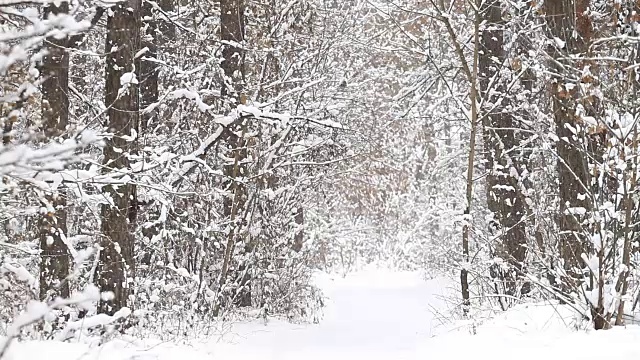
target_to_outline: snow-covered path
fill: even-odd
[[[33,341],[16,343],[10,352],[10,360],[32,360],[46,353],[49,360],[208,360],[213,359],[254,360],[285,360],[394,359],[421,359],[419,347],[429,339],[436,321],[432,313],[432,307],[437,308],[442,302],[439,297],[444,281],[425,281],[418,273],[396,272],[372,268],[365,271],[350,274],[345,278],[337,276],[322,275],[317,278],[317,282],[327,297],[322,319],[319,324],[292,324],[286,321],[270,320],[267,324],[256,321],[227,325],[221,336],[204,336],[200,339],[191,339],[189,346],[146,339],[115,339],[98,347],[92,346],[88,342],[72,343]]]
[[[32,341],[16,343],[10,352],[9,360],[29,360],[41,358],[45,353],[48,360],[282,360],[425,360],[490,358],[494,360],[537,360],[541,359],[590,360],[614,359],[627,360],[640,358],[640,327],[632,326],[605,331],[575,331],[572,325],[577,315],[570,309],[551,303],[535,303],[523,304],[485,321],[475,328],[476,335],[469,335],[470,326],[450,327],[448,332],[438,330],[439,336],[433,338],[434,328],[441,323],[433,314],[446,308],[442,296],[449,281],[441,280],[424,281],[419,274],[370,269],[359,273],[350,274],[346,278],[323,276],[317,280],[328,296],[323,320],[318,324],[296,325],[283,321],[271,320],[266,324],[258,322],[235,323],[220,336],[204,336],[200,339],[189,339],[189,345],[179,344],[148,339],[116,339],[99,346],[93,346],[86,342],[66,343],[51,341]]]
[[[380,271],[376,270],[351,274],[345,278],[322,278],[320,283],[328,297],[323,319],[319,324],[297,326],[285,323],[273,322],[261,329],[254,325],[236,325],[231,331],[232,340],[215,347],[214,353],[220,358],[233,355],[242,358],[254,358],[260,354],[262,359],[343,359],[365,358],[370,359],[411,358],[418,353],[418,347],[428,339],[436,322],[431,309],[442,302],[438,295],[441,291],[443,282],[438,280],[424,281],[417,273]]]

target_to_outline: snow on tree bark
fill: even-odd
[[[513,297],[516,293],[516,281],[521,274],[526,255],[526,203],[519,180],[519,172],[521,171],[522,155],[519,149],[522,135],[517,129],[519,125],[507,105],[510,97],[509,90],[505,84],[508,80],[503,78],[501,72],[506,62],[504,35],[506,24],[502,17],[502,1],[489,1],[480,9],[481,17],[484,23],[481,39],[481,51],[479,57],[479,77],[480,91],[483,105],[480,110],[483,127],[486,164],[488,174],[486,182],[487,200],[488,208],[494,218],[490,223],[490,233],[497,237],[496,255],[504,259],[510,265],[508,270],[500,268],[500,263],[494,266],[496,273],[505,283],[505,292]]]
[[[113,7],[113,15],[108,18],[106,48],[109,52],[106,64],[106,77],[105,104],[108,108],[107,115],[107,128],[114,136],[105,143],[103,164],[106,169],[126,171],[130,165],[129,155],[135,153],[137,140],[128,138],[137,135],[139,128],[139,111],[138,84],[135,75],[135,58],[140,46],[140,22],[141,0],[128,0]],[[114,202],[109,205],[101,205],[101,222],[100,257],[95,277],[101,292],[112,292],[112,297],[106,297],[99,303],[98,312],[111,315],[128,305],[132,282],[135,277],[134,246],[134,237],[133,232],[136,222],[137,203],[136,196],[136,187],[123,177],[123,184],[104,186],[105,195]]]
[[[70,253],[63,239],[67,234],[67,212],[65,208],[67,204],[64,188],[60,190],[54,190],[45,197],[44,211],[39,220],[39,240],[41,252],[40,270],[40,300],[52,300],[58,297],[65,298],[69,296],[69,284],[66,278],[69,274]],[[47,54],[44,58],[41,68],[41,74],[45,79],[42,84],[42,124],[45,139],[54,141],[65,134],[69,119],[69,56],[66,48],[67,38],[59,39],[49,36],[46,41]],[[68,13],[69,9],[69,2],[62,2],[58,5],[50,4],[45,8],[44,17]]]
[[[584,265],[581,254],[587,250],[588,240],[583,228],[586,217],[592,206],[591,202],[587,193],[590,180],[588,164],[584,150],[589,145],[584,143],[585,138],[581,136],[580,126],[575,115],[577,103],[577,89],[562,76],[566,72],[562,58],[565,54],[577,54],[585,51],[586,37],[590,33],[584,27],[589,24],[578,21],[576,6],[580,6],[585,0],[561,0],[545,2],[546,20],[552,35],[556,41],[550,52],[555,60],[549,65],[556,74],[550,86],[553,113],[556,127],[557,141],[559,189],[559,199],[560,205],[558,219],[560,231],[560,254],[569,277],[565,280],[574,284],[580,281],[580,272]],[[579,36],[574,36],[574,29],[578,30]]]
[[[237,283],[237,291],[230,296],[238,306],[251,306],[251,298],[250,274],[247,261],[243,256],[239,256],[237,267],[233,270],[234,253],[237,246],[243,246],[243,253],[250,249],[246,233],[246,217],[247,189],[245,183],[247,175],[247,167],[242,162],[247,156],[246,142],[244,138],[247,126],[239,115],[236,120],[227,127],[224,133],[227,158],[227,164],[223,165],[223,172],[226,178],[225,185],[228,192],[224,199],[223,210],[224,215],[228,220],[228,231],[219,285],[220,296],[224,297],[225,287],[232,269]],[[220,4],[220,29],[222,45],[222,56],[221,67],[224,73],[224,77],[221,92],[224,107],[229,111],[246,102],[246,96],[244,89],[245,66],[244,62],[245,30],[245,5],[244,0],[223,0]],[[221,306],[222,297],[216,307],[216,314]]]

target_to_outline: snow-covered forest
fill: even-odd
[[[640,0],[0,0],[0,329],[0,359],[179,359],[347,358],[356,359],[510,357],[512,352],[499,350],[506,338],[523,358],[557,357],[565,352],[578,359],[639,357],[640,307],[640,99]],[[593,340],[612,345],[594,352]]]

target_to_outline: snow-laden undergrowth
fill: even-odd
[[[451,294],[451,281],[441,278],[426,280],[420,273],[391,271],[372,267],[343,277],[319,273],[315,282],[325,290],[326,300],[322,320],[317,324],[293,324],[279,320],[243,322],[221,325],[218,330],[200,338],[169,342],[124,336],[101,344],[96,339],[86,338],[72,342],[38,341],[18,342],[13,345],[8,355],[10,360],[29,360],[43,357],[52,360],[143,360],[276,359],[281,360],[296,359],[469,359],[480,358],[503,359],[607,359],[637,359],[640,355],[640,327],[632,326],[599,332],[582,330],[579,319],[573,311],[557,304],[523,304],[475,326],[469,321],[457,321],[447,315],[451,303],[445,294]]]

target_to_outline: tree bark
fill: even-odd
[[[479,60],[480,95],[484,106],[480,108],[484,137],[485,155],[488,171],[486,186],[488,208],[494,216],[490,231],[500,236],[496,246],[497,254],[510,265],[510,270],[505,273],[498,264],[496,268],[499,277],[505,282],[505,290],[508,295],[516,295],[516,280],[521,273],[526,254],[526,224],[524,220],[526,213],[526,203],[518,177],[521,161],[519,148],[521,133],[513,130],[517,127],[517,121],[511,111],[505,108],[509,97],[505,83],[498,74],[506,61],[506,55],[504,49],[504,29],[505,23],[502,17],[501,0],[489,0],[480,11],[481,16],[486,28],[482,31]]]
[[[589,0],[559,0],[545,2],[546,20],[552,36],[564,42],[564,49],[559,49],[558,44],[549,51],[556,61],[551,63],[552,70],[558,75],[551,84],[552,107],[556,126],[556,133],[559,139],[557,143],[560,209],[558,220],[560,231],[560,254],[569,277],[566,281],[572,289],[581,281],[582,276],[580,271],[584,266],[581,254],[587,252],[589,241],[584,234],[583,223],[592,207],[587,191],[590,181],[587,158],[584,152],[588,147],[586,136],[574,135],[571,129],[581,129],[576,117],[577,95],[578,87],[568,88],[562,75],[568,75],[563,65],[569,65],[566,61],[561,59],[563,50],[572,55],[585,52],[587,42],[591,34],[590,23],[584,14]],[[574,29],[578,31],[578,36],[573,36]]]
[[[66,199],[63,191],[55,191],[51,194],[46,196],[46,200],[53,209],[45,214],[39,219],[39,239],[41,252],[40,273],[40,299],[44,301],[52,300],[58,297],[67,298],[69,294],[69,285],[66,279],[69,273],[70,256],[68,247],[63,240],[67,232],[67,224]],[[43,58],[41,72],[45,79],[42,84],[42,125],[45,138],[51,140],[64,135],[69,119],[69,100],[67,96],[69,88],[69,55],[65,49],[67,39],[57,39],[53,37],[48,37],[45,42],[48,54]],[[44,17],[65,13],[69,12],[69,2],[61,2],[58,6],[51,4],[45,8]]]
[[[138,85],[134,82],[128,82],[134,73],[135,55],[140,47],[140,22],[141,0],[129,0],[112,7],[113,15],[108,19],[106,49],[111,50],[107,58],[105,103],[108,108],[108,129],[113,135],[104,148],[104,164],[106,169],[127,169],[130,165],[127,155],[136,151],[136,140],[127,140],[122,136],[130,136],[138,131],[139,117]],[[113,292],[113,298],[100,301],[98,309],[100,313],[112,314],[128,305],[128,300],[135,274],[134,253],[134,238],[133,231],[136,219],[137,205],[135,185],[127,183],[105,187],[105,192],[113,201],[113,205],[101,205],[102,231],[101,251],[95,278],[102,292]]]
[[[295,216],[294,220],[296,225],[296,232],[294,237],[294,241],[293,250],[297,252],[301,251],[304,243],[304,208],[300,206],[296,210]]]
[[[638,166],[638,160],[637,156],[632,156],[629,160],[625,154],[625,160],[631,163],[630,170],[624,170],[623,176],[624,204],[624,212],[625,216],[623,232],[624,238],[622,261],[623,269],[620,273],[616,285],[616,291],[621,297],[618,307],[615,325],[620,326],[625,324],[625,297],[629,296],[629,276],[633,270],[632,258],[634,255],[634,247],[637,248],[633,243],[637,233],[635,229],[638,222],[638,213],[636,210],[637,201],[633,200],[637,193],[638,176],[637,172]],[[631,136],[631,154],[638,154],[639,140],[639,135],[636,127]],[[634,69],[631,74],[634,79],[631,84],[630,89],[634,95],[640,90],[640,83],[638,80],[638,69]],[[634,44],[635,48],[630,57],[637,64],[640,60],[640,47]],[[640,9],[640,4],[636,3],[634,8],[637,14]],[[638,110],[636,107],[633,112],[637,117]],[[632,305],[632,314],[635,307],[635,302]]]
[[[444,24],[457,56],[462,66],[463,73],[469,83],[470,117],[470,122],[469,147],[467,157],[467,172],[465,196],[466,202],[464,213],[462,235],[462,254],[460,274],[460,278],[463,316],[468,316],[470,309],[470,291],[468,278],[469,274],[470,260],[470,244],[472,220],[471,213],[473,201],[473,177],[475,166],[477,128],[479,119],[478,103],[479,95],[478,87],[479,51],[479,29],[481,20],[479,12],[476,12],[474,19],[473,52],[473,57],[471,65],[467,60],[463,48],[449,19],[444,13],[447,9],[443,0],[439,0],[438,5],[438,19]],[[478,9],[482,1],[476,1],[475,3]]]
[[[241,162],[247,157],[244,137],[245,126],[239,118],[225,129],[227,157],[233,159],[233,163],[224,165],[223,169],[229,194],[225,197],[223,206],[225,215],[229,220],[229,226],[222,270],[219,282],[219,291],[221,297],[229,273],[232,269],[233,254],[237,243],[243,240],[244,214],[247,195],[246,186],[238,179],[246,177],[246,166]],[[223,59],[221,64],[224,74],[224,78],[221,90],[223,105],[228,112],[243,102],[244,78],[244,53],[243,46],[245,34],[245,5],[244,0],[222,0],[220,4],[221,12],[220,23]],[[238,306],[251,306],[251,298],[250,273],[246,263],[241,263],[235,269],[239,277],[238,292],[233,296]],[[224,299],[220,298],[214,312],[216,316]]]
[[[141,48],[147,48],[148,49],[139,62],[138,70],[140,85],[140,105],[142,111],[159,100],[158,86],[158,67],[154,61],[157,57],[158,53],[158,43],[157,38],[159,34],[158,22],[153,18],[153,7],[148,1],[144,1],[142,8],[143,25],[145,26],[145,32],[142,39]],[[141,115],[141,122],[140,127],[143,132],[151,125],[155,116],[155,110]]]
[[[225,102],[239,104],[244,86],[244,77],[245,73],[244,64],[244,51],[242,47],[244,42],[245,32],[245,19],[244,15],[245,7],[244,0],[220,0],[221,15],[220,22],[221,34],[221,38],[223,45],[222,54],[223,60],[221,64],[225,77],[222,89],[222,96]]]
[[[142,8],[142,17],[145,30],[141,40],[141,49],[148,48],[146,52],[138,62],[138,70],[140,85],[140,107],[142,111],[159,100],[159,77],[160,69],[156,62],[158,55],[162,52],[169,50],[169,46],[161,46],[164,44],[170,43],[175,39],[176,33],[175,25],[168,19],[164,18],[173,12],[175,7],[174,0],[161,0],[156,2],[163,13],[163,19],[156,19],[154,16],[153,5],[147,1],[143,1]],[[156,111],[151,111],[141,115],[140,124],[141,133],[146,133],[146,129],[151,128],[157,120],[153,121],[158,115]]]
[[[479,119],[478,101],[480,97],[478,86],[479,58],[479,28],[481,19],[477,12],[474,21],[474,38],[473,61],[470,69],[464,58],[460,45],[455,36],[451,36],[460,58],[463,63],[470,84],[471,122],[470,136],[467,168],[466,191],[466,201],[465,216],[463,228],[462,245],[463,264],[460,275],[461,284],[463,316],[468,316],[471,304],[470,299],[470,291],[468,278],[470,263],[470,237],[472,222],[471,210],[473,201],[473,176],[475,168],[476,144],[477,131]],[[447,19],[448,30],[451,34],[454,33]],[[476,4],[479,6],[481,2],[476,0]]]

